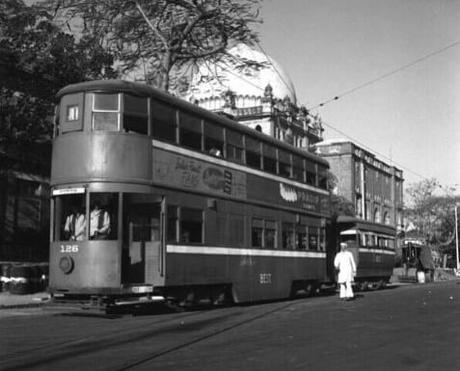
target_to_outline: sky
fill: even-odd
[[[371,151],[380,159],[404,171],[405,187],[428,178],[436,178],[444,188],[457,185],[456,193],[460,194],[460,0],[264,0],[261,10],[262,25],[258,26],[261,48],[278,62],[290,77],[295,87],[298,102],[320,114],[325,128],[324,139],[346,138]],[[420,59],[424,59],[398,72],[390,73]],[[328,101],[336,96],[340,98],[320,107],[320,103]],[[381,77],[379,81],[363,85]]]

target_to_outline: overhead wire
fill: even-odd
[[[368,81],[356,86],[353,88],[339,94],[325,101],[314,106],[308,109],[315,109],[323,106],[339,99],[343,97],[351,94],[358,90],[360,90],[375,83],[387,78],[397,73],[423,61],[443,52],[456,46],[460,44],[460,40],[459,40],[444,47],[429,53],[419,58],[388,72]]]
[[[429,178],[418,173],[414,171],[408,167],[377,151],[368,146],[335,127],[331,124],[321,119],[321,122],[326,126],[342,135],[368,151],[390,161],[392,163],[396,165],[400,168],[422,179],[427,179]],[[257,85],[251,81],[245,78],[241,75],[234,73],[230,68],[227,63],[223,62],[216,62],[220,64],[220,68],[225,71],[234,76],[244,81],[262,91],[264,91],[264,88]],[[279,71],[272,65],[275,70],[287,87],[289,87],[282,77]],[[208,71],[212,73],[217,79],[218,77],[215,71],[211,71],[208,67]],[[311,110],[316,108],[316,107],[308,109]],[[263,53],[267,56],[265,52]]]

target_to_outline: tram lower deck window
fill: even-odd
[[[202,210],[189,208],[181,208],[180,213],[180,242],[203,243],[203,214]]]

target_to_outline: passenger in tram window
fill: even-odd
[[[85,216],[78,207],[74,205],[71,209],[71,213],[67,216],[64,228],[66,234],[66,238],[70,240],[77,241],[82,241],[84,238],[86,223]]]
[[[218,157],[222,157],[222,153],[218,148],[214,147],[212,147],[209,151],[209,153],[213,156]]]
[[[100,202],[96,200],[93,203],[90,215],[90,239],[94,239],[103,240],[108,239],[110,231],[110,217],[108,212],[100,207]]]
[[[347,250],[347,244],[344,242],[340,242],[340,250],[335,257],[334,262],[334,267],[339,270],[338,275],[337,282],[340,286],[340,291],[339,296],[341,300],[352,300],[354,296],[352,288],[352,283],[356,274],[356,266],[353,255],[350,251]]]
[[[186,242],[186,243],[190,242],[190,232],[186,230],[184,230],[183,232],[182,230],[181,238],[181,242]]]

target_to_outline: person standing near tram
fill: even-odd
[[[84,212],[83,214],[77,206],[73,206],[71,210],[71,214],[67,216],[65,224],[64,229],[69,240],[76,241],[81,241],[84,239],[86,223]]]
[[[100,207],[99,201],[95,201],[92,206],[90,214],[90,239],[98,239],[103,240],[108,238],[110,231],[110,217],[108,212]]]
[[[341,300],[352,300],[354,297],[354,295],[352,287],[352,283],[356,274],[356,266],[353,255],[350,251],[347,250],[347,244],[343,242],[340,245],[340,252],[337,253],[334,260],[334,264],[335,268],[339,270],[337,281],[340,287],[340,291],[339,296]]]

